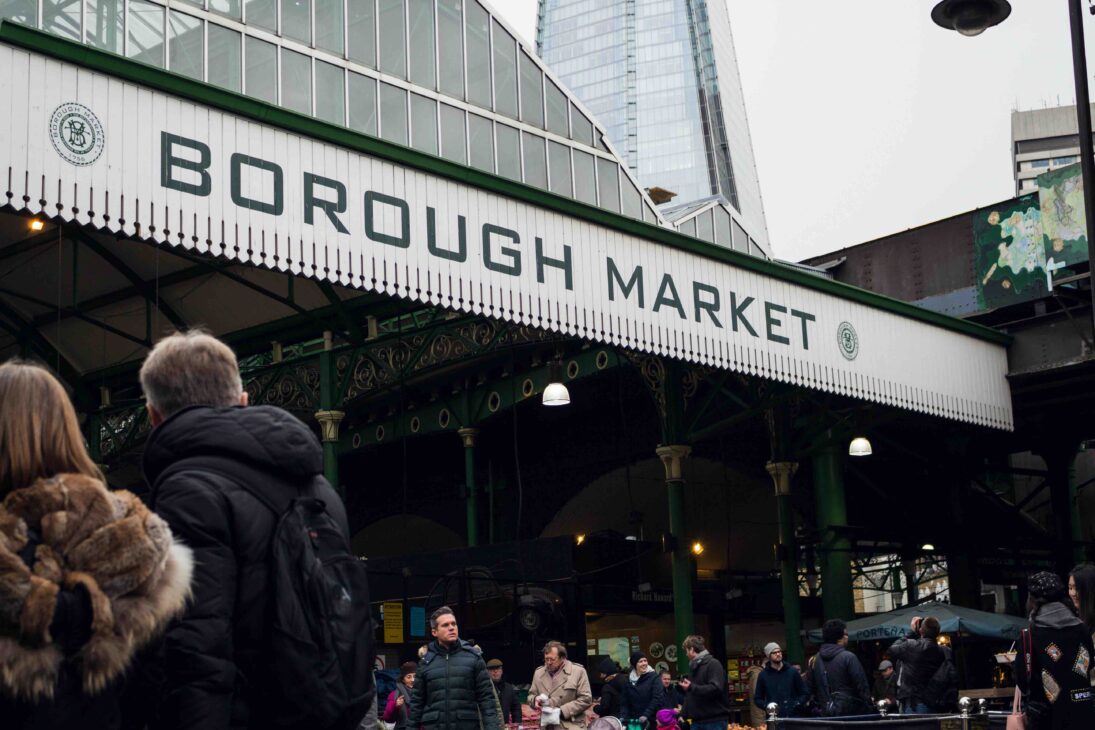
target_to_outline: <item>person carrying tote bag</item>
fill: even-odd
[[[1022,692],[1017,680],[1014,694],[1012,710],[1006,721],[1006,730],[1026,730],[1026,720],[1022,708]],[[1029,629],[1024,629],[1021,633],[1020,654],[1016,659],[1023,664],[1025,671],[1025,676],[1029,676],[1030,672],[1031,656],[1029,645],[1030,639]]]

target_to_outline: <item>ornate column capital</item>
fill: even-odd
[[[314,412],[315,417],[321,426],[322,440],[326,443],[337,443],[339,439],[339,427],[341,422],[345,416],[345,412],[337,410],[322,410]]]
[[[479,428],[465,427],[457,430],[458,435],[461,437],[464,448],[473,448],[476,444],[476,440],[479,433]]]
[[[657,448],[656,453],[661,460],[665,468],[666,476],[666,481],[678,481],[682,480],[682,463],[685,458],[689,456],[692,451],[692,447],[687,445],[665,445]]]
[[[785,462],[768,462],[765,468],[772,478],[775,488],[775,492],[777,496],[790,495],[791,481],[799,466],[798,462]]]

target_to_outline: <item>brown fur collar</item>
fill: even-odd
[[[136,651],[165,628],[167,623],[182,611],[189,596],[193,564],[191,551],[173,539],[168,526],[129,491],[108,491],[101,482],[81,475],[63,474],[10,493],[0,506],[0,691],[28,701],[51,697],[63,657],[49,632],[58,590],[82,586],[90,595],[93,614],[91,638],[76,658],[82,673],[84,692],[95,694],[124,672]],[[41,534],[32,571],[17,553],[28,544],[28,525]]]

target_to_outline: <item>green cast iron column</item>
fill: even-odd
[[[854,603],[852,589],[851,562],[851,545],[845,529],[847,525],[847,514],[840,448],[835,444],[829,444],[813,458],[813,471],[819,532],[821,541],[820,557],[823,613],[826,620],[838,618],[848,621],[854,617]]]
[[[688,657],[680,647],[685,637],[695,632],[692,596],[692,578],[690,544],[686,534],[684,504],[682,462],[691,452],[691,447],[684,445],[668,445],[657,448],[656,452],[665,467],[669,507],[669,531],[673,542],[672,561],[672,576],[676,637],[678,649],[678,672],[688,672]]]
[[[792,478],[798,467],[796,462],[769,462],[766,467],[774,482],[777,500],[779,531],[779,544],[778,549],[785,627],[785,656],[789,662],[803,662],[805,658],[802,640],[802,629],[801,608],[798,583],[794,521],[792,509],[790,487]]]
[[[332,332],[324,332],[324,348],[319,357],[320,393],[320,410],[316,412],[315,416],[321,427],[324,464],[324,477],[341,496],[342,490],[339,481],[338,446],[340,424],[345,415],[344,411],[334,410],[334,373],[331,352],[333,348]]]
[[[86,430],[85,436],[88,446],[88,453],[91,460],[105,472],[101,457],[102,440],[101,436],[102,424],[102,410],[111,405],[111,396],[109,388],[100,387],[100,404],[98,408],[88,413],[85,426]]]
[[[470,548],[478,545],[478,516],[475,465],[475,444],[479,429],[473,428],[462,428],[457,430],[463,441],[465,458],[466,511],[467,527],[467,543]]]

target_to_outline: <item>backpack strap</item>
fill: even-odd
[[[818,652],[815,661],[814,671],[817,676],[815,678],[815,684],[821,691],[821,697],[822,701],[827,703],[831,698],[827,674],[826,663]]]
[[[266,471],[259,471],[243,465],[235,459],[218,455],[202,455],[182,459],[172,464],[159,475],[152,489],[154,503],[156,493],[161,485],[171,476],[187,471],[210,471],[229,479],[254,497],[278,517],[286,511],[293,500],[305,494],[298,486],[288,482],[276,475]],[[273,486],[273,489],[263,488],[253,482],[259,474],[265,483]],[[310,483],[307,492],[314,492]]]

